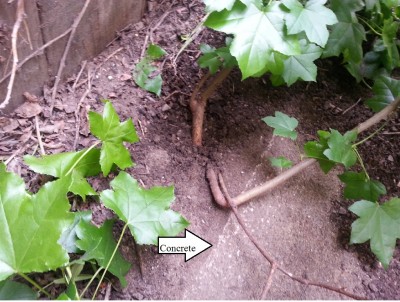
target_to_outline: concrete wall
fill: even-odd
[[[109,42],[115,38],[116,32],[129,24],[140,20],[144,12],[145,0],[92,0],[78,27],[66,61],[66,65],[63,72],[63,79],[78,71],[81,61],[92,58],[101,52]],[[17,47],[20,61],[42,45],[60,35],[70,27],[81,10],[85,2],[84,0],[25,0],[25,7],[26,17],[20,27]],[[43,54],[38,56],[27,63],[17,72],[11,102],[3,112],[10,112],[24,101],[23,92],[39,95],[44,84],[55,76],[69,36],[67,36],[48,47]],[[16,17],[17,0],[15,0],[10,4],[5,0],[0,0],[0,81],[11,68],[12,63],[11,50],[11,33]],[[4,100],[8,83],[8,78],[0,84],[0,104]]]

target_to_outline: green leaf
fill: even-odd
[[[271,53],[275,52],[279,52],[285,55],[295,55],[300,53],[300,49],[294,38],[285,34],[285,24],[284,19],[286,14],[280,7],[279,1],[273,1],[265,7],[258,7],[251,2],[247,6],[237,0],[230,11],[224,10],[220,12],[213,12],[206,21],[205,25],[213,29],[235,35],[230,48],[230,52],[236,59],[241,70],[243,79],[257,74],[270,64],[275,64],[271,59]]]
[[[300,44],[302,47],[302,53],[298,55],[290,56],[284,61],[284,70],[282,75],[285,81],[289,86],[296,82],[300,78],[305,81],[316,81],[317,71],[317,67],[313,62],[320,57],[322,52],[321,48],[314,44],[307,44],[306,40],[301,40]]]
[[[325,0],[311,0],[307,1],[305,7],[297,0],[283,0],[282,2],[290,11],[286,17],[286,25],[289,34],[298,34],[304,31],[309,41],[323,47],[326,45],[329,36],[329,32],[326,25],[332,25],[338,22],[335,14],[331,10],[324,6],[327,1]]]
[[[217,0],[219,1],[211,0],[203,0],[204,4],[206,5],[206,9],[208,12],[217,11],[221,11],[225,9],[227,10],[231,10],[236,0]]]
[[[335,165],[335,162],[333,162],[327,158],[324,154],[325,150],[329,149],[328,142],[328,140],[330,136],[330,132],[320,130],[318,131],[319,141],[314,141],[308,142],[304,145],[304,149],[307,156],[308,157],[317,159],[320,166],[323,171],[323,172],[327,174]]]
[[[183,230],[188,226],[188,222],[179,214],[169,209],[175,197],[173,187],[153,187],[147,190],[139,186],[137,181],[125,172],[121,172],[111,183],[112,190],[105,190],[100,195],[101,199],[106,207],[114,211],[120,219],[127,223],[135,239],[138,244],[152,244],[156,245],[159,236],[174,236]]]
[[[90,129],[92,133],[103,142],[101,150],[100,160],[101,169],[105,177],[108,175],[113,165],[116,164],[121,170],[132,166],[133,164],[129,151],[124,147],[123,142],[128,142],[133,143],[139,141],[135,128],[131,119],[121,123],[117,114],[111,103],[112,102],[106,102],[102,116],[95,112],[89,112]]]
[[[373,89],[375,96],[365,102],[367,106],[369,106],[373,111],[377,112],[381,110],[394,101],[398,97],[400,96],[400,80],[396,80],[390,77],[382,76],[377,79],[374,84]]]
[[[332,31],[330,35],[324,51],[323,57],[338,56],[341,54],[345,54],[346,61],[361,62],[363,57],[362,42],[366,39],[365,28],[359,23],[355,13],[363,8],[363,4],[361,0],[331,0],[331,8],[336,15],[339,22],[332,26]]]
[[[384,20],[382,32],[382,39],[387,50],[388,58],[388,64],[387,68],[390,70],[400,66],[400,57],[397,43],[398,43],[397,35],[399,28],[399,22],[395,22],[392,17]]]
[[[114,220],[108,220],[99,228],[96,227],[89,222],[82,220],[79,224],[76,230],[76,234],[81,239],[76,241],[77,247],[87,252],[80,259],[86,261],[95,259],[100,267],[105,268],[110,260],[116,247],[116,243],[114,239],[112,230],[113,228]],[[117,251],[112,260],[108,270],[110,273],[119,278],[121,284],[124,288],[127,284],[125,277],[132,265],[123,258],[119,251]]]
[[[88,153],[87,151],[89,149],[84,149],[78,152],[68,152],[42,156],[38,158],[28,155],[24,156],[24,160],[28,167],[37,173],[49,175],[58,178],[67,178],[69,181],[69,191],[73,193],[81,196],[84,201],[87,194],[88,195],[97,195],[85,178],[98,175],[101,171],[99,162],[100,156],[100,149],[91,149]],[[82,157],[82,156],[86,151],[86,155]]]
[[[396,243],[396,239],[400,238],[400,198],[393,198],[382,205],[377,203],[363,200],[355,203],[349,209],[350,211],[359,216],[359,217],[352,225],[350,244],[359,243],[363,243],[370,240],[371,251],[375,254],[386,269],[388,268],[391,260]]]
[[[73,213],[74,217],[74,220],[71,225],[69,225],[67,229],[63,232],[59,242],[64,248],[64,249],[68,251],[68,253],[77,253],[82,252],[76,246],[77,236],[76,234],[78,226],[79,225],[81,221],[90,222],[92,218],[91,212],[89,211],[84,211],[80,212],[75,212]]]
[[[5,280],[0,282],[0,300],[36,300],[38,295],[37,294],[37,293],[28,286],[24,284],[9,280]]]
[[[22,179],[15,174],[6,172],[4,163],[0,165],[0,281],[16,273],[43,272],[56,269],[68,263],[69,258],[67,253],[58,242],[63,230],[69,226],[73,219],[72,215],[69,211],[70,205],[66,197],[69,183],[65,178],[45,184],[38,193],[32,196],[25,192],[25,185]]]
[[[378,201],[380,195],[386,194],[386,188],[381,182],[367,178],[366,174],[363,172],[358,173],[354,172],[346,172],[338,176],[342,182],[346,184],[344,191],[344,197],[351,199],[362,199],[370,201]]]
[[[217,53],[215,52],[204,53],[198,60],[198,63],[201,68],[207,68],[209,69],[211,74],[215,74],[219,69],[222,64],[222,63]]]
[[[336,130],[332,129],[331,134],[328,140],[329,149],[326,150],[322,153],[330,160],[337,163],[341,163],[347,168],[353,166],[357,161],[357,155],[352,147],[352,143],[356,140],[358,134],[354,131],[349,131],[344,134],[346,135],[342,135]]]
[[[266,117],[262,119],[266,124],[274,129],[273,135],[278,136],[280,136],[292,139],[292,140],[296,140],[297,136],[297,131],[296,133],[295,129],[298,125],[298,123],[297,119],[290,117],[282,112],[276,111],[275,113],[275,117],[271,116]]]
[[[270,157],[269,160],[270,161],[272,166],[280,168],[288,168],[292,167],[292,161],[289,160],[283,156],[280,156],[280,157],[273,158],[275,157]]]
[[[155,60],[159,59],[168,53],[163,49],[157,45],[153,44],[150,44],[146,51],[146,54],[150,59]]]

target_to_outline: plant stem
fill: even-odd
[[[51,299],[52,297],[47,291],[38,284],[32,279],[28,276],[23,273],[18,273],[19,275],[31,284],[41,292],[45,294],[47,297]]]
[[[389,120],[388,118],[377,130],[370,135],[365,138],[362,140],[352,145],[353,148],[358,146],[359,145],[363,144],[365,142],[370,139],[382,130],[387,124]]]
[[[95,273],[90,280],[84,289],[81,293],[79,297],[81,299],[82,299],[84,295],[94,280],[101,271],[104,268],[100,267]]]
[[[104,278],[115,255],[121,243],[122,239],[127,227],[128,227],[128,224],[125,224],[125,226],[123,228],[120,236],[116,246],[113,252],[101,277],[94,293],[92,297],[92,300],[95,300],[97,293]]]
[[[84,157],[85,156],[95,147],[102,142],[100,141],[98,141],[95,143],[84,152],[77,160],[68,171],[65,175],[66,176],[68,176],[73,170],[77,165]]]
[[[370,180],[370,178],[366,169],[363,161],[361,156],[358,151],[356,147],[353,147],[353,149],[355,152],[358,158],[360,164],[368,180]]]
[[[382,34],[376,31],[367,21],[362,18],[363,17],[358,16],[359,21],[360,20],[372,30],[376,35],[381,36],[382,36]],[[380,29],[382,30],[381,27]]]

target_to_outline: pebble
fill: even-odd
[[[106,77],[109,79],[107,80],[112,80],[113,78],[114,77],[110,75]]]
[[[392,162],[394,161],[394,159],[392,155],[389,155],[387,159]]]
[[[139,293],[135,293],[131,294],[132,299],[135,300],[143,300],[144,298],[143,294]]]
[[[168,104],[164,104],[161,109],[163,112],[170,110],[171,108]]]
[[[371,291],[373,292],[377,292],[378,291],[378,287],[374,284],[372,283],[371,282],[368,286]]]
[[[364,265],[363,270],[366,272],[371,272],[372,270],[370,265]]]

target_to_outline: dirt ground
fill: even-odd
[[[213,96],[207,109],[203,147],[194,147],[191,142],[191,116],[188,106],[188,99],[202,72],[195,62],[200,42],[219,46],[224,36],[205,29],[177,61],[177,66],[172,66],[170,58],[165,61],[163,73],[164,82],[162,94],[159,98],[138,88],[131,79],[131,72],[139,60],[145,37],[165,13],[170,12],[149,38],[168,51],[171,59],[182,46],[181,36],[191,32],[204,15],[204,9],[200,1],[164,1],[150,2],[148,12],[142,22],[127,27],[109,47],[89,65],[93,68],[100,66],[88,95],[83,101],[81,107],[76,107],[86,89],[87,69],[83,73],[76,89],[71,89],[77,77],[72,77],[60,88],[53,116],[47,119],[47,89],[40,103],[43,109],[40,119],[41,128],[48,127],[48,131],[42,133],[47,153],[72,150],[75,142],[78,149],[89,146],[92,139],[88,133],[87,114],[89,110],[103,111],[101,99],[111,99],[121,119],[133,118],[141,141],[129,147],[136,166],[128,171],[146,186],[175,184],[176,199],[173,209],[182,213],[191,223],[189,229],[212,244],[212,248],[186,263],[182,255],[159,255],[153,246],[135,247],[131,237],[125,235],[122,248],[125,257],[134,264],[127,277],[128,286],[122,289],[115,281],[110,299],[259,299],[266,281],[269,266],[244,233],[230,211],[220,209],[214,204],[205,175],[206,167],[210,165],[222,171],[230,194],[234,196],[279,174],[280,170],[270,166],[267,157],[284,155],[296,163],[300,160],[297,146],[291,141],[272,137],[272,130],[262,122],[261,118],[281,111],[299,120],[299,145],[315,138],[316,130],[333,128],[343,132],[352,128],[373,114],[360,102],[350,110],[344,111],[360,99],[365,101],[370,95],[370,91],[355,82],[340,65],[340,60],[326,60],[317,63],[320,67],[317,83],[297,83],[290,87],[272,87],[267,78],[251,79],[242,82],[238,71],[233,72]],[[336,176],[343,171],[336,169],[325,176],[316,165],[270,193],[239,208],[247,225],[262,244],[289,271],[298,276],[344,288],[353,293],[373,299],[400,299],[400,250],[398,246],[389,269],[385,271],[370,251],[369,244],[349,245],[350,225],[356,218],[347,209],[352,203],[342,197],[343,189]],[[385,184],[389,197],[400,196],[400,136],[392,133],[400,132],[400,119],[398,115],[389,124],[384,132],[359,148],[370,175]],[[32,154],[37,145],[33,118],[24,118],[17,114],[17,119],[2,118],[2,133],[0,139],[0,156],[6,159],[23,145],[18,155],[10,162],[9,167],[29,180],[31,188],[35,188],[35,178],[22,162],[22,154]],[[347,299],[343,296],[317,287],[302,285],[277,272],[267,299]],[[79,206],[92,209],[95,222],[100,222],[113,215],[93,200]],[[96,189],[105,189],[109,181],[98,179],[91,181]],[[74,137],[78,124],[79,128],[78,140]],[[81,124],[75,123],[78,115]]]

